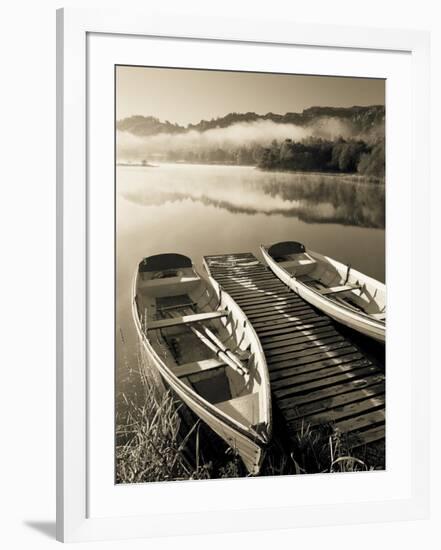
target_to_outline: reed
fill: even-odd
[[[372,470],[376,468],[384,468],[384,453],[377,454],[375,466],[371,463],[370,457],[363,451],[352,449],[346,437],[331,424],[317,426],[312,428],[307,422],[303,422],[295,437],[293,454],[299,473],[327,473],[365,471]]]
[[[136,483],[154,481],[193,479],[202,479],[208,477],[208,465],[198,463],[196,468],[191,464],[185,451],[189,439],[193,436],[198,437],[198,421],[182,438],[179,407],[169,391],[161,392],[158,388],[156,381],[151,377],[146,376],[145,370],[141,368],[139,372],[141,383],[141,397],[136,402],[126,395],[122,396],[125,403],[123,410],[117,413],[116,424],[116,483]]]

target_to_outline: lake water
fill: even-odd
[[[132,392],[130,372],[136,367],[137,341],[130,308],[131,281],[138,263],[143,257],[164,252],[175,252],[188,255],[200,269],[202,255],[252,251],[260,260],[259,245],[285,240],[297,240],[314,250],[333,257],[381,281],[385,281],[385,189],[383,185],[362,182],[356,176],[262,172],[253,167],[179,164],[162,164],[156,167],[117,166],[117,315],[116,324],[117,346],[117,392]]]

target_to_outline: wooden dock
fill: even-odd
[[[251,253],[205,256],[205,262],[213,278],[228,292],[244,311],[259,336],[268,363],[274,407],[278,408],[278,415],[284,419],[289,436],[294,439],[302,425],[316,426],[330,424],[345,437],[352,449],[384,441],[385,434],[385,381],[384,370],[363,352],[348,336],[343,334],[332,320],[311,306],[280,281]]]

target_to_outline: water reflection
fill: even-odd
[[[147,180],[144,172],[138,181],[135,172],[130,179],[132,183],[121,190],[121,196],[130,202],[145,206],[156,206],[179,202],[190,201],[225,210],[233,214],[260,214],[293,217],[308,223],[336,223],[344,225],[381,229],[385,227],[385,187],[380,184],[362,182],[360,178],[351,176],[312,174],[265,173],[245,167],[234,167],[232,171],[225,167],[205,167],[206,171],[200,172],[197,167],[191,174],[191,179],[182,179],[168,166],[161,175],[161,169],[148,172]],[[219,169],[225,169],[221,178]]]
[[[275,178],[263,186],[263,192],[273,197],[280,197],[288,201],[300,201],[308,206],[308,217],[298,216],[305,221],[322,222],[331,222],[362,227],[385,228],[385,188],[383,184],[364,183],[337,176],[314,176],[302,175],[289,184],[279,181]],[[331,208],[326,215],[322,215],[321,209],[325,205]]]

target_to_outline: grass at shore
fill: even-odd
[[[207,428],[199,421],[195,421],[190,428],[184,428],[181,415],[183,405],[178,402],[169,391],[160,392],[153,377],[146,376],[146,369],[140,367],[140,376],[142,387],[142,399],[135,402],[124,396],[125,405],[116,417],[116,483],[139,483],[157,481],[246,477],[247,473],[240,458],[230,449],[216,446],[217,454],[207,452]],[[313,429],[305,423],[298,432],[293,444],[288,451],[282,448],[276,443],[270,448],[261,469],[261,475],[266,476],[335,472],[367,471],[374,468],[367,463],[366,456],[354,455],[345,443],[344,438],[330,426]]]
[[[192,436],[198,439],[198,427],[197,423],[183,438],[181,437],[179,407],[169,392],[159,392],[153,378],[148,378],[141,369],[140,374],[142,385],[143,398],[141,403],[135,402],[124,396],[125,403],[124,412],[116,415],[116,483],[138,483],[142,482],[191,479],[207,479],[206,465],[199,465],[195,467],[188,458],[186,452],[186,445]]]
[[[293,444],[296,461],[298,467],[302,473],[330,473],[345,472],[366,471],[375,469],[375,467],[382,468],[382,461],[381,457],[376,465],[368,464],[368,456],[363,450],[360,452],[354,452],[343,435],[331,425],[326,425],[318,426],[313,429],[306,421],[298,431]]]

